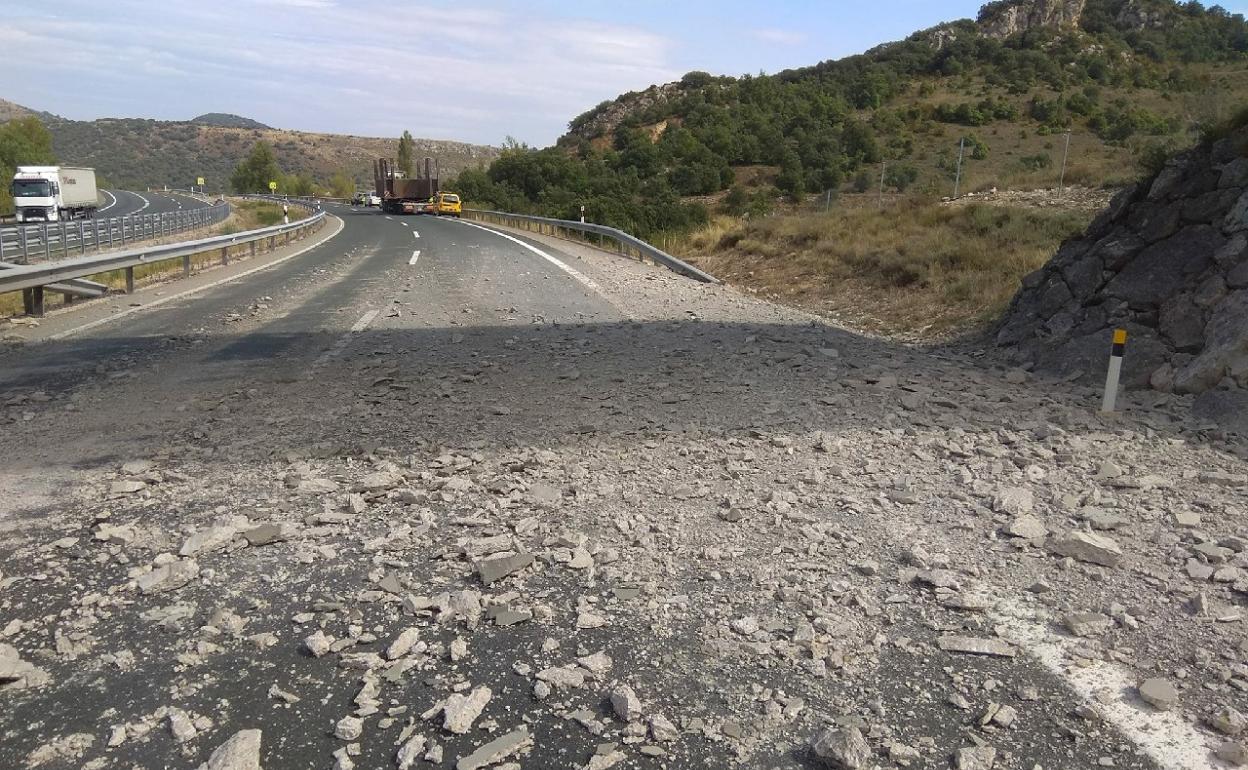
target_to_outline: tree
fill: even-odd
[[[398,167],[403,173],[405,177],[410,178],[413,176],[414,150],[414,140],[409,131],[405,130],[400,138],[397,156],[397,163]]]
[[[337,171],[331,178],[329,182],[329,189],[332,197],[341,198],[351,198],[355,193],[355,181],[345,171]]]
[[[271,146],[263,140],[256,143],[248,156],[235,169],[231,176],[231,188],[238,193],[269,192],[269,181],[280,181],[284,176],[278,165]]]
[[[33,116],[29,116],[0,124],[0,212],[7,212],[12,210],[12,200],[8,182],[13,178],[16,167],[22,165],[49,165],[57,162],[52,150],[51,135],[39,119]]]

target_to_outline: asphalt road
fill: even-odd
[[[1233,601],[1230,585],[1189,585],[1168,512],[1198,506],[1210,533],[1236,532],[1243,486],[1197,484],[1201,472],[1242,470],[1235,452],[1160,409],[1103,425],[1079,401],[1096,399],[1065,384],[1029,383],[950,351],[934,355],[824,326],[795,311],[587,250],[454,221],[328,206],[345,224],[334,239],[245,278],[179,297],[176,282],[125,299],[127,315],[63,339],[0,350],[0,501],[0,639],[49,676],[40,687],[0,690],[0,767],[194,767],[238,729],[262,729],[264,767],[394,767],[397,744],[416,734],[438,748],[429,767],[447,767],[486,742],[525,726],[534,743],[519,760],[524,768],[820,768],[808,741],[830,725],[861,729],[871,749],[863,768],[1206,768],[1220,738],[1199,723],[1220,708],[1247,710],[1238,622],[1192,617],[1189,599],[1198,589],[1211,606]],[[1108,530],[1126,555],[1118,568],[1055,557],[1039,544],[1000,532],[1025,507],[1051,532],[1069,530],[1078,509],[1064,495],[1134,517],[1131,526]],[[425,710],[485,685],[493,697],[468,732],[450,732]],[[179,554],[196,559],[186,583],[144,594],[135,583]],[[535,554],[535,564],[487,585],[476,560],[501,551]],[[1140,701],[1134,686],[1148,675],[1180,683],[1180,704],[1165,712]],[[1164,504],[1103,470],[1108,461],[1169,483]],[[238,535],[260,522],[282,522],[283,541],[250,548]],[[404,629],[417,629],[420,643],[391,662],[378,657]],[[608,695],[634,687],[642,717],[622,720]],[[1061,624],[1069,611],[1098,613],[1089,636],[1074,636]],[[337,644],[315,657],[303,640],[319,629]],[[189,535],[225,531],[217,545],[189,547]],[[990,642],[988,655],[957,648],[959,636]],[[73,327],[72,312],[31,333]]]

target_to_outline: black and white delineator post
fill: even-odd
[[[1102,412],[1111,413],[1115,411],[1116,401],[1118,393],[1123,359],[1128,332],[1124,329],[1116,329],[1113,336],[1113,342],[1102,408]]]

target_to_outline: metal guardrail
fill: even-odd
[[[38,260],[67,259],[73,254],[84,255],[91,252],[122,247],[138,241],[165,237],[213,225],[225,220],[231,214],[228,202],[212,206],[160,213],[127,215],[118,217],[85,219],[35,224],[21,224],[0,229],[0,259],[23,264]]]
[[[662,265],[675,272],[705,283],[720,284],[719,279],[621,230],[599,224],[464,208],[463,217],[533,232],[536,225],[538,233],[555,237],[566,237],[559,232],[597,235],[601,244],[603,238],[610,238],[617,243],[616,253],[630,256],[634,253],[641,259],[646,259]]]
[[[323,211],[304,219],[250,231],[178,243],[154,245],[87,256],[80,256],[53,262],[14,266],[0,271],[0,293],[23,290],[27,315],[43,315],[43,295],[45,287],[116,270],[125,270],[126,293],[134,292],[134,268],[181,258],[184,277],[191,273],[191,259],[194,255],[220,250],[222,265],[229,265],[229,249],[250,244],[250,255],[254,257],[260,244],[267,241],[270,249],[275,248],[280,237],[285,243],[323,225],[326,215]]]

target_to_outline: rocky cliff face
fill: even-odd
[[[1081,237],[1066,242],[1046,267],[1027,278],[1004,317],[996,339],[1014,359],[1060,375],[1104,377],[1113,328],[1126,328],[1130,334],[1123,375],[1128,387],[1150,387],[1169,392],[1201,395],[1196,406],[1248,433],[1248,127],[1210,146],[1200,147],[1171,161],[1153,180],[1122,191]]]
[[[1173,12],[1173,6],[1164,7],[1154,2],[1150,3],[1145,0],[1127,0],[1119,11],[1115,19],[1116,26],[1121,29],[1136,31],[1163,26],[1168,16],[1167,10]]]
[[[991,37],[1004,39],[1019,33],[1038,28],[1073,28],[1079,25],[1088,0],[1008,0],[1004,2],[991,3],[983,8],[978,19],[983,34]]]

